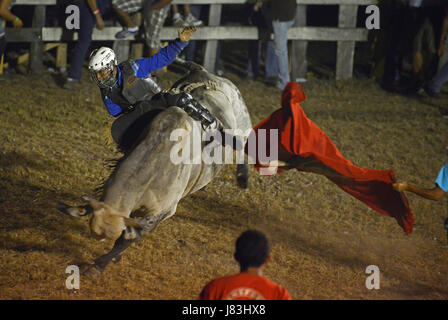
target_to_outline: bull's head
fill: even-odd
[[[141,228],[138,220],[127,217],[126,214],[122,213],[103,202],[87,197],[82,198],[88,202],[88,205],[75,207],[66,205],[62,203],[58,203],[58,210],[67,215],[75,217],[79,217],[91,215],[90,224],[91,235],[98,239],[104,239],[106,238],[114,240],[120,237],[123,231],[125,231],[125,238],[128,240],[135,239],[137,236],[135,229]]]

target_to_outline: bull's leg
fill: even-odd
[[[249,176],[249,169],[246,156],[245,158],[244,156],[244,152],[243,152],[245,143],[244,143],[242,138],[240,137],[235,137],[235,139],[234,144],[235,144],[234,148],[236,152],[243,153],[244,162],[245,163],[239,164],[237,164],[236,174],[237,182],[237,183],[240,188],[247,189],[248,188]]]
[[[143,235],[144,235],[154,230],[159,223],[174,214],[177,206],[175,205],[172,209],[165,213],[160,214],[156,215],[152,215],[139,220],[138,225],[139,225],[137,230],[135,227],[128,227],[115,242],[113,247],[110,252],[106,254],[101,256],[94,261],[94,264],[88,266],[83,272],[93,274],[92,268],[100,272],[103,272],[107,265],[112,261],[118,262],[120,260],[123,253],[131,244],[141,239]]]
[[[102,272],[106,267],[112,260],[119,261],[124,251],[133,243],[139,240],[140,238],[129,240],[125,240],[125,232],[123,232],[121,236],[116,240],[113,247],[110,252],[97,258],[92,266],[99,271]]]
[[[244,189],[248,188],[249,173],[249,169],[247,164],[245,163],[243,164],[239,164],[237,165],[236,174],[237,182],[239,187]]]
[[[241,164],[237,164],[237,168],[236,173],[237,183],[239,187],[244,189],[248,188],[249,172],[249,168],[247,163],[247,159],[244,155],[244,148],[245,144],[242,138],[225,131],[227,130],[222,130],[220,135],[215,136],[223,146],[229,145],[237,152],[242,154],[245,162]]]

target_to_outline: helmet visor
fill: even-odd
[[[117,80],[114,74],[115,72],[115,67],[113,63],[111,63],[105,68],[103,68],[99,70],[90,70],[90,74],[92,79],[99,87],[104,88],[109,88],[114,86],[117,82]]]

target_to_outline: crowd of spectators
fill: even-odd
[[[170,21],[175,27],[196,26],[201,26],[205,23],[200,19],[208,5],[173,5],[171,0],[63,0],[58,2],[59,11],[71,4],[77,5],[80,13],[80,28],[77,32],[78,38],[69,54],[67,76],[62,88],[73,89],[77,88],[81,81],[83,68],[89,52],[93,49],[92,40],[93,29],[103,30],[109,20],[117,21],[123,26],[122,30],[115,35],[115,39],[143,39],[146,46],[144,56],[151,56],[158,52],[161,47],[160,33],[167,19],[171,15]],[[287,38],[287,29],[293,25],[296,8],[296,0],[253,0],[246,5],[249,9],[248,17],[249,24],[257,26],[263,36],[259,41],[250,41],[248,48],[248,58],[247,79],[260,79],[259,67],[262,62],[262,57],[265,58],[265,73],[264,78],[268,84],[282,89],[290,79],[289,74]],[[14,27],[22,27],[22,20],[11,14],[8,8],[14,4],[14,0],[0,0],[0,44],[1,56],[5,46],[5,21],[10,21]],[[184,53],[187,60],[198,60],[197,49],[198,41],[192,41]],[[214,72],[219,75],[223,75],[223,67],[220,57],[222,43],[218,42],[217,58]],[[262,46],[266,46],[266,57],[260,53]],[[57,23],[61,25],[61,18]],[[274,39],[270,40],[271,33]]]
[[[381,28],[376,32],[373,58],[374,68],[372,73],[385,90],[406,94],[425,93],[432,97],[437,97],[448,78],[448,53],[445,49],[448,30],[448,7],[443,1],[433,0],[378,0],[381,16]],[[108,21],[117,21],[124,28],[114,36],[118,39],[131,39],[144,40],[145,48],[144,56],[151,56],[158,52],[161,47],[160,33],[164,25],[173,25],[177,27],[192,26],[199,27],[205,24],[207,5],[174,5],[171,0],[61,0],[62,6],[75,3],[80,9],[81,22],[77,42],[71,47],[67,76],[63,88],[75,89],[81,80],[83,67],[90,51],[93,49],[92,40],[93,29],[103,30]],[[256,26],[259,31],[259,40],[247,41],[246,79],[251,80],[262,81],[281,90],[290,79],[290,72],[287,34],[289,29],[293,24],[297,9],[297,0],[248,0],[244,14],[248,25]],[[5,50],[5,22],[16,28],[21,28],[23,23],[19,16],[14,15],[9,9],[15,0],[0,0],[0,58]],[[203,59],[198,56],[198,41],[191,41],[190,45],[185,49],[184,56],[187,60],[195,60],[201,63]],[[217,58],[214,72],[219,75],[223,75],[223,68],[221,58],[221,43],[218,42]],[[264,64],[264,69],[259,68]]]
[[[0,0],[0,61],[2,72],[3,70],[4,57],[4,53],[6,46],[6,31],[5,27],[7,21],[11,23],[14,28],[22,28],[23,24],[22,20],[17,16],[13,14],[10,10],[11,5],[13,4],[13,0]]]
[[[375,55],[375,74],[384,89],[393,92],[412,95],[424,92],[432,97],[437,97],[441,91],[443,85],[448,79],[448,67],[445,53],[446,37],[448,30],[448,6],[443,2],[424,0],[393,0],[381,2],[381,23],[382,27],[376,40]]]

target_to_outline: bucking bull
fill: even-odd
[[[195,129],[202,131],[201,124],[190,117],[182,109],[173,106],[157,114],[141,133],[133,146],[118,163],[114,170],[105,183],[100,200],[83,197],[89,204],[75,207],[60,203],[57,208],[65,214],[76,217],[90,215],[90,231],[95,238],[102,239],[107,238],[116,240],[113,247],[107,254],[100,256],[83,271],[97,270],[102,272],[111,261],[118,261],[126,248],[146,234],[154,230],[157,225],[175,214],[178,203],[183,198],[206,186],[221,170],[222,164],[215,163],[207,164],[202,161],[198,164],[174,163],[170,158],[171,150],[177,142],[169,138],[173,130],[181,128],[189,135]],[[189,71],[187,75],[176,82],[173,87],[189,92],[216,117],[220,120],[224,128],[239,129],[248,133],[252,127],[246,105],[237,87],[227,79],[213,75],[197,64],[178,59],[178,63]],[[238,164],[237,169],[237,178],[240,186],[247,187],[248,171],[247,164]],[[144,218],[139,219],[131,217],[132,212],[145,212]],[[241,142],[245,143],[248,137],[243,135]],[[207,143],[201,140],[202,148]]]

